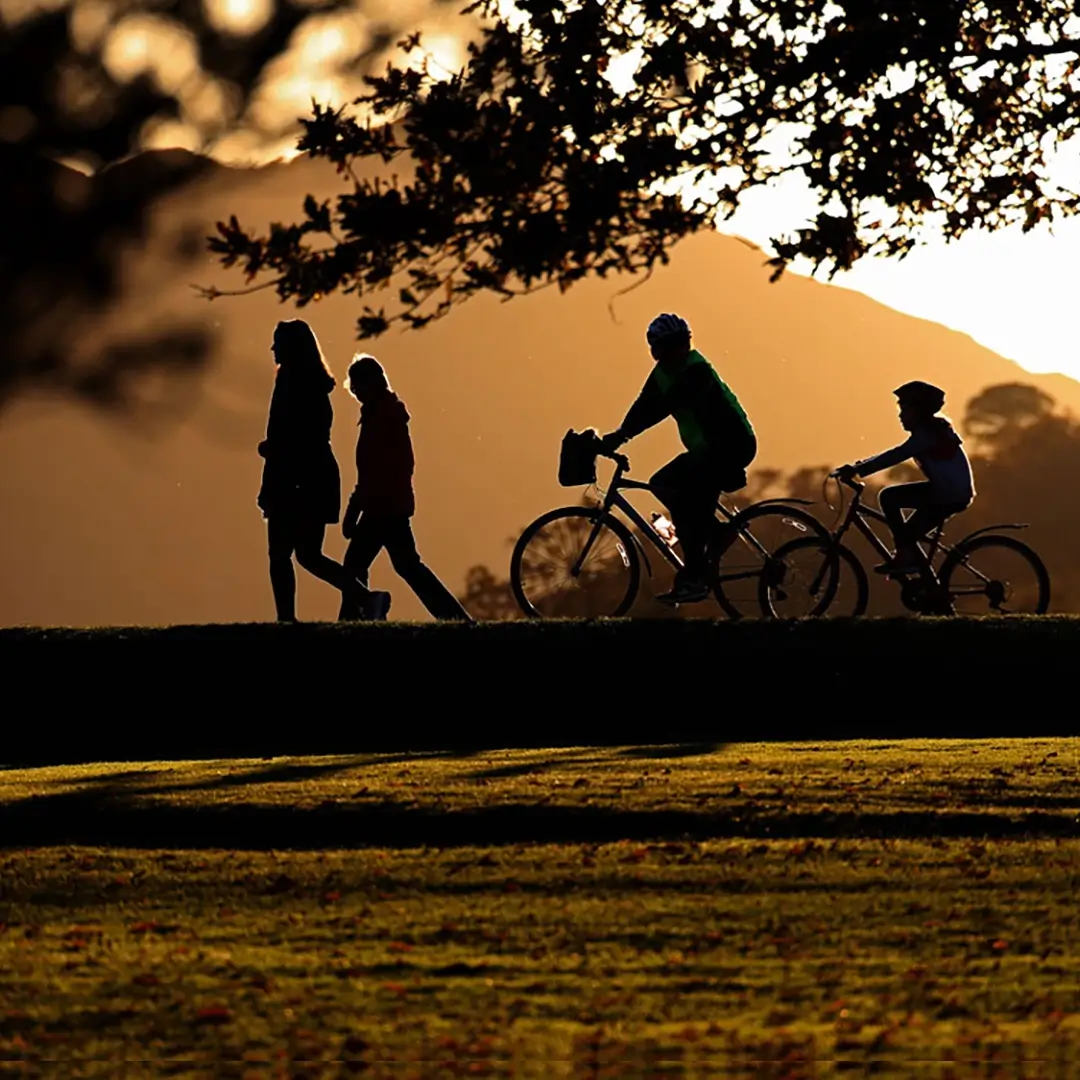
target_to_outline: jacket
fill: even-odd
[[[411,517],[415,512],[413,477],[415,462],[409,427],[410,416],[403,402],[392,391],[388,390],[366,401],[361,410],[360,429],[356,446],[356,461],[357,481],[346,512],[346,521],[353,523],[362,511],[380,515]]]
[[[299,379],[284,368],[279,368],[272,396],[266,438],[258,448],[265,461],[258,504],[266,517],[289,514],[326,524],[336,523],[340,515],[340,474],[330,440],[333,412],[328,395],[335,385],[330,376]]]
[[[854,463],[859,476],[867,476],[893,467],[910,459],[914,459],[931,484],[935,501],[941,504],[970,504],[975,493],[971,467],[960,437],[945,417],[933,417],[930,421],[914,429],[907,440],[898,446],[867,459]]]
[[[734,394],[722,380],[705,357],[692,349],[685,361],[675,369],[658,362],[620,426],[621,435],[632,438],[669,416],[676,418],[681,440],[688,451],[707,455],[726,465],[741,469],[750,464],[757,452],[756,437],[749,420]]]

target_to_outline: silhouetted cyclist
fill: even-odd
[[[740,403],[703,355],[692,347],[689,323],[676,314],[665,313],[656,317],[647,328],[647,340],[656,365],[618,430],[603,437],[604,452],[609,452],[669,416],[675,417],[686,451],[655,473],[649,481],[653,491],[668,509],[682,547],[684,567],[677,575],[672,591],[656,598],[671,605],[705,600],[709,595],[706,548],[720,494],[739,490],[747,484],[746,469],[757,453],[755,433]]]
[[[392,390],[382,366],[372,355],[356,355],[348,371],[348,388],[362,406],[356,453],[357,483],[344,515],[341,529],[350,542],[344,558],[345,567],[366,584],[371,563],[385,546],[395,572],[410,586],[432,616],[439,619],[471,620],[467,612],[419,557],[410,521],[416,511],[413,486],[414,458],[407,408]],[[357,606],[345,597],[339,619],[356,618]]]
[[[879,505],[894,535],[895,553],[892,559],[874,568],[879,573],[898,576],[921,571],[923,563],[917,548],[918,541],[953,515],[969,507],[974,497],[972,470],[960,438],[947,418],[936,414],[944,407],[945,393],[940,388],[921,381],[912,381],[895,390],[901,426],[909,433],[909,438],[899,446],[837,470],[841,477],[865,477],[914,459],[926,477],[925,481],[886,486],[878,493]],[[906,508],[913,512],[906,520],[903,512]]]
[[[370,592],[362,581],[322,553],[326,525],[338,522],[340,507],[340,475],[330,441],[333,408],[328,397],[335,385],[312,329],[302,320],[279,321],[274,332],[272,351],[278,368],[265,438],[258,449],[265,462],[258,504],[268,521],[268,540],[271,582],[279,621],[295,622],[295,577],[292,558],[312,574],[339,589],[367,618],[384,618],[391,600],[387,592]]]

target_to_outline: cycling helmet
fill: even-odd
[[[910,405],[922,410],[932,413],[936,413],[943,407],[945,400],[945,392],[937,387],[922,381],[913,381],[905,384],[896,389],[894,393],[901,405]]]
[[[682,318],[676,314],[670,313],[662,313],[652,320],[647,329],[647,340],[650,346],[657,344],[671,338],[684,336],[689,339],[691,333],[689,324]]]

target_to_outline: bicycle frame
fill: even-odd
[[[650,484],[625,477],[626,466],[624,460],[616,459],[616,468],[611,484],[604,494],[601,512],[571,572],[575,576],[579,574],[606,518],[614,509],[618,509],[632,522],[657,550],[665,561],[677,571],[684,567],[683,561],[659,534],[654,527],[621,492],[627,490],[652,491]],[[747,530],[740,530],[738,535],[743,542],[756,549],[764,560],[769,559],[769,551]],[[718,579],[724,582],[759,577],[760,570],[720,574]],[[716,510],[724,517],[723,525],[730,525],[738,515],[718,500]],[[641,553],[651,578],[652,568],[647,553],[633,532],[631,536]],[[808,504],[804,499],[770,499],[763,502]]]
[[[848,480],[847,485],[855,492],[842,525],[832,534],[831,547],[841,544],[845,535],[853,525],[879,554],[882,559],[888,561],[891,557],[890,552],[867,522],[867,518],[888,525],[885,515],[861,502],[865,485]],[[939,552],[947,556],[974,537],[1000,529],[1019,530],[1028,527],[1023,523],[1005,523],[984,527],[967,535],[955,545],[948,545],[941,538],[944,522],[932,531],[929,552],[923,554],[924,567],[923,573],[934,587],[940,584],[933,566],[933,560]],[[987,584],[990,579],[968,563],[965,557],[963,562],[969,572]],[[816,593],[820,586],[827,564],[823,564],[822,569],[811,584],[812,591]],[[975,591],[967,589],[954,590],[957,595]],[[916,544],[917,549],[921,554],[921,548]]]

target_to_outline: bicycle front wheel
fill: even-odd
[[[632,537],[622,522],[597,510],[565,508],[548,512],[527,527],[517,542],[512,555],[510,575],[513,592],[523,612],[533,618],[579,618],[620,617],[629,611],[636,597],[640,581],[640,566]]]
[[[803,537],[816,536],[826,540],[830,534],[813,515],[797,506],[782,504],[756,504],[744,509],[728,523],[719,522],[710,562],[713,592],[721,608],[732,618],[760,616],[759,582],[776,568],[771,556],[784,544]]]
[[[866,611],[869,597],[869,582],[865,571],[857,557],[843,545],[824,541],[818,536],[806,536],[783,545],[773,553],[773,567],[770,573],[759,578],[759,601],[764,617],[793,618],[819,617],[827,612],[843,616],[860,616]]]
[[[1050,579],[1045,567],[1038,555],[1027,545],[1011,537],[996,535],[983,535],[961,543],[948,555],[942,566],[940,579],[950,598],[956,615],[1017,614],[1043,614],[1048,610],[1050,598]]]

